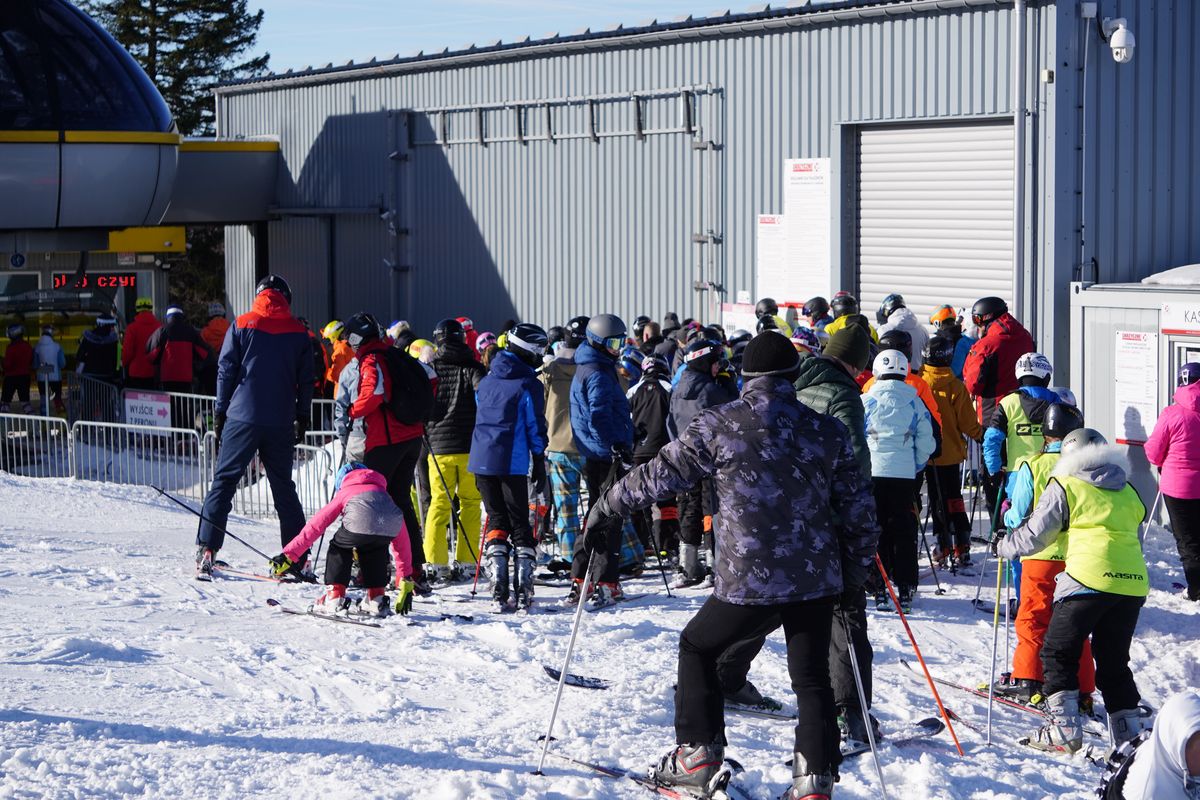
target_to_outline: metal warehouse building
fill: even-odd
[[[995,293],[1010,299],[1046,351],[1066,366],[1070,281],[1082,278],[1098,282],[1125,282],[1200,259],[1200,5],[1190,0],[1034,0],[862,0],[781,6],[507,42],[273,75],[216,89],[221,137],[279,137],[283,161],[270,219],[228,228],[226,266],[232,305],[245,309],[256,276],[274,270],[292,280],[299,312],[321,321],[366,309],[428,329],[442,316],[468,314],[486,329],[511,316],[554,325],[577,313],[665,313],[717,321],[723,305],[765,294],[763,232],[759,216],[785,212],[789,158],[827,168],[827,204],[787,209],[792,235],[781,243],[784,265],[801,262],[824,273],[791,302],[840,287],[860,293],[867,310],[889,291],[901,290],[918,312]],[[1116,63],[1113,48],[1135,35],[1136,51],[1131,63]]]

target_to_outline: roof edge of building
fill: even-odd
[[[593,32],[589,30],[577,34],[487,46],[394,58],[386,60],[307,69],[247,78],[217,84],[213,90],[216,95],[234,95],[306,85],[359,80],[413,72],[429,71],[609,48],[636,47],[654,43],[716,37],[734,34],[748,34],[830,23],[970,8],[1012,5],[1013,0],[882,0],[865,6],[861,0],[847,0],[834,4],[792,6],[780,8],[765,6],[763,10],[726,15],[721,17],[691,18],[665,23]],[[1057,0],[1031,0],[1030,5],[1053,3]]]

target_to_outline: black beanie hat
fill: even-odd
[[[745,349],[742,362],[742,373],[744,377],[750,378],[774,375],[783,376],[799,367],[800,357],[791,341],[779,332],[774,330],[767,330],[753,338]]]
[[[824,355],[839,359],[860,372],[865,369],[870,358],[870,337],[865,329],[857,325],[848,325],[834,332],[823,350]]]

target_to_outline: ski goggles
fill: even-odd
[[[627,338],[623,335],[618,336],[614,336],[598,338],[599,343],[610,352],[615,353],[619,353],[625,345]]]

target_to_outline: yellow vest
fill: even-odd
[[[1147,511],[1136,491],[1128,484],[1118,491],[1097,488],[1080,479],[1069,476],[1054,477],[1065,492],[1069,516],[1064,552],[1067,574],[1085,587],[1098,591],[1128,596],[1145,597],[1148,593],[1148,574],[1138,536],[1138,529]]]
[[[1061,454],[1055,453],[1041,453],[1027,459],[1023,459],[1017,466],[1018,471],[1022,469],[1028,469],[1032,475],[1033,495],[1030,510],[1036,509],[1038,503],[1052,475],[1053,469],[1057,464]],[[1060,536],[1052,543],[1041,551],[1024,557],[1020,560],[1047,560],[1060,561],[1064,560],[1063,547],[1064,538]]]
[[[1005,442],[1006,458],[1006,469],[1011,470],[1015,469],[1021,460],[1028,460],[1040,453],[1044,443],[1041,423],[1035,423],[1028,417],[1022,405],[1020,392],[1012,392],[1001,399],[1000,406],[1005,412],[1008,425]]]

